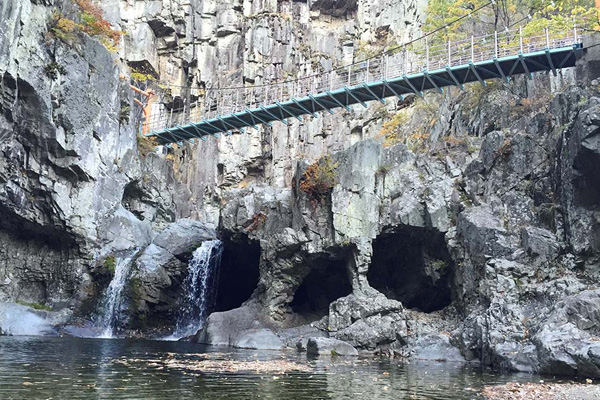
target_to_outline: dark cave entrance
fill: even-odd
[[[413,227],[405,227],[392,232],[380,234],[373,243],[373,257],[367,276],[370,285],[384,294],[389,298],[400,301],[407,308],[425,312],[441,310],[450,304],[452,299],[451,286],[451,280],[453,264],[445,242],[443,233],[433,229]]]
[[[214,311],[218,312],[231,310],[240,306],[250,298],[257,286],[259,278],[259,268],[261,249],[258,241],[250,240],[246,235],[240,234],[234,235],[225,235],[221,239],[224,245],[217,281],[217,292]]]
[[[348,273],[345,259],[333,259],[326,256],[320,256],[307,261],[311,266],[311,270],[294,293],[294,297],[290,305],[293,312],[302,316],[308,321],[312,321],[317,320],[328,314],[330,303],[340,298],[348,295],[352,293],[352,288],[350,279]]]

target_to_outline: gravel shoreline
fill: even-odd
[[[587,383],[522,383],[512,382],[502,385],[487,386],[483,390],[483,395],[486,400],[519,400],[524,399],[573,400],[595,400],[600,399],[600,385],[592,384],[590,379]]]

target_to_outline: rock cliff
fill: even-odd
[[[121,327],[131,334],[170,330],[188,257],[201,242],[219,236],[225,245],[215,309],[196,341],[267,349],[306,344],[308,337],[329,336],[365,350],[429,359],[476,361],[500,369],[600,377],[598,277],[600,246],[600,100],[593,48],[574,69],[561,72],[558,78],[538,73],[532,81],[518,78],[508,84],[470,85],[464,93],[457,90],[335,114],[182,146],[165,156],[144,151],[136,132],[141,118],[129,86],[130,69],[147,71],[174,85],[229,86],[293,77],[318,65],[343,65],[361,53],[418,36],[426,3],[418,1],[150,1],[125,0],[102,6],[106,19],[127,33],[114,52],[83,33],[67,41],[52,35],[51,25],[56,13],[78,14],[71,1],[9,0],[0,7],[0,295],[0,301],[26,301],[74,311],[74,322],[92,318],[100,294],[110,278],[110,259],[137,250]],[[330,184],[317,196],[309,187],[317,174],[327,174]],[[390,126],[404,133],[390,140],[379,134]],[[174,98],[186,96],[184,89],[173,93]]]

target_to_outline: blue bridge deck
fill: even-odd
[[[551,71],[556,75],[558,69],[575,66],[576,61],[583,49],[582,43],[576,42],[556,48],[547,47],[542,50],[524,53],[516,51],[514,55],[486,59],[476,62],[468,61],[459,65],[451,66],[445,65],[441,68],[430,70],[423,68],[422,72],[400,75],[392,78],[361,82],[333,90],[323,90],[285,101],[272,101],[252,108],[244,107],[242,111],[219,115],[218,103],[212,108],[216,115],[209,119],[200,118],[179,124],[167,120],[165,127],[154,131],[146,135],[154,138],[158,145],[168,145],[198,138],[205,140],[209,136],[215,136],[221,133],[229,134],[233,131],[244,131],[245,128],[266,125],[279,121],[287,124],[290,118],[301,120],[304,115],[316,116],[319,112],[342,108],[350,110],[350,106],[358,104],[367,107],[367,102],[378,101],[384,103],[386,98],[395,97],[403,99],[405,95],[414,94],[422,97],[424,91],[431,90],[444,91],[444,87],[453,86],[463,88],[464,83],[477,82],[486,86],[486,80],[501,79],[508,82],[509,78],[515,75],[526,74],[530,78],[532,73],[540,71]]]

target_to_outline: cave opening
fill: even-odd
[[[316,321],[329,313],[329,305],[336,300],[352,293],[352,288],[350,279],[347,268],[345,259],[333,259],[328,256],[318,256],[307,261],[311,264],[311,269],[295,292],[294,297],[290,305],[293,312],[301,316],[307,321]]]
[[[443,309],[452,302],[452,284],[451,280],[453,264],[444,239],[444,234],[434,229],[414,227],[404,227],[393,231],[380,234],[373,243],[373,256],[367,276],[370,285],[391,299],[399,300],[406,308],[424,312],[431,312]]]
[[[223,243],[223,251],[216,284],[217,286],[214,311],[218,312],[230,310],[239,307],[250,298],[258,284],[259,276],[259,267],[261,250],[259,242],[255,240],[251,240],[244,234],[226,234],[220,239]]]

